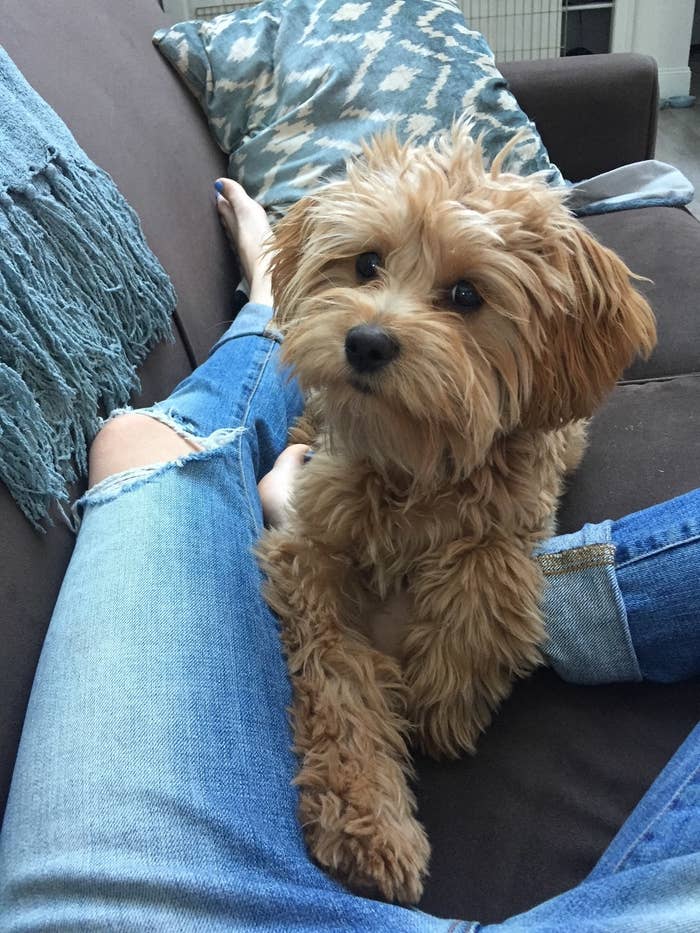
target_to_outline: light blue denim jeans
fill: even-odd
[[[256,481],[271,467],[302,404],[296,388],[277,367],[278,341],[266,328],[271,309],[248,304],[205,363],[151,412],[199,441],[203,449],[175,461],[123,473],[97,484],[79,503],[82,525],[44,646],[29,706],[0,842],[0,928],[3,932],[102,931],[446,931],[486,930],[630,933],[700,930],[700,729],[691,733],[583,884],[524,914],[492,927],[435,917],[353,895],[309,861],[296,815],[295,769],[286,711],[291,698],[275,620],[260,597],[260,574],[250,551],[263,525]],[[662,680],[699,674],[698,627],[700,500],[696,494],[615,523],[586,528],[580,534],[552,539],[538,556],[547,575],[548,656],[563,676],[588,683],[646,676]]]

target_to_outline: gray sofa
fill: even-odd
[[[561,892],[582,879],[699,715],[698,684],[632,684],[593,688],[568,685],[546,670],[517,686],[473,757],[447,764],[418,762],[419,807],[433,843],[432,872],[421,907],[442,915],[496,921]],[[152,31],[168,22],[155,0],[96,0],[88,6],[75,0],[9,0],[3,7],[0,39],[30,82],[61,115],[92,158],[110,172],[140,216],[147,239],[172,278],[179,295],[174,343],[157,347],[143,367],[139,405],[163,396],[197,364],[230,319],[236,270],[214,212],[212,180],[225,171],[225,159],[211,139],[197,106],[150,43]],[[616,517],[694,488],[700,479],[700,224],[683,209],[653,208],[597,217],[587,222],[591,230],[653,284],[643,284],[658,315],[659,347],[648,363],[635,363],[593,422],[591,446],[561,506],[560,530],[574,530],[584,522]],[[656,65],[642,56],[619,55],[512,64],[502,68],[522,106],[537,123],[552,158],[573,181],[654,154],[657,101]],[[74,540],[60,525],[37,536],[0,486],[3,559],[0,563],[0,806],[4,804],[37,658]]]

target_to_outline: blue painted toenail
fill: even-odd
[[[217,180],[214,184],[215,189],[220,193],[224,192],[223,191],[223,182]]]

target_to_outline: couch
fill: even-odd
[[[518,685],[482,739],[476,756],[445,764],[419,760],[417,783],[420,811],[434,846],[431,874],[421,908],[441,915],[497,921],[561,892],[584,878],[626,817],[698,718],[700,702],[697,684],[573,687],[544,669]],[[168,21],[155,0],[95,0],[88,7],[77,0],[11,0],[4,5],[0,39],[30,82],[62,116],[93,160],[107,169],[140,216],[148,242],[172,278],[179,296],[173,343],[157,346],[141,370],[142,389],[134,404],[146,404],[168,393],[205,355],[230,318],[237,271],[214,211],[212,181],[225,171],[225,159],[211,139],[197,105],[151,45],[151,34]],[[593,421],[590,447],[562,503],[558,527],[564,532],[609,517],[613,518],[687,491],[698,484],[700,459],[700,224],[684,209],[649,208],[595,217],[586,225],[637,272],[653,280],[641,284],[658,315],[659,347],[647,363],[636,362]],[[573,181],[653,155],[658,101],[655,62],[638,55],[611,55],[506,64],[502,68],[523,108],[537,124],[552,158]],[[3,559],[0,565],[0,806],[4,804],[35,666],[73,543],[71,532],[59,524],[37,535],[0,486]]]

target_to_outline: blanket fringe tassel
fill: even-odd
[[[33,527],[42,530],[52,504],[68,500],[68,486],[87,473],[87,448],[99,426],[101,413],[125,405],[132,391],[139,387],[136,369],[156,342],[172,338],[171,318],[176,298],[168,277],[145,243],[138,219],[105,172],[92,165],[82,165],[51,152],[49,163],[34,173],[30,184],[0,192],[0,477]]]

